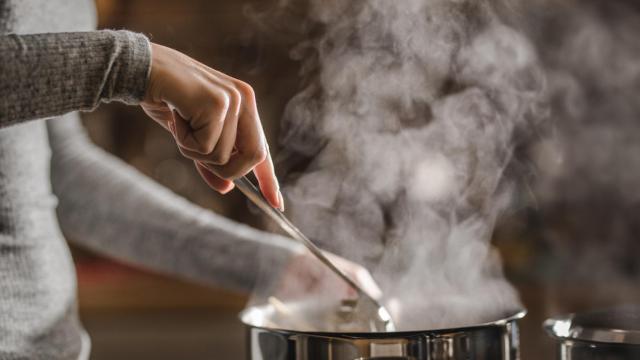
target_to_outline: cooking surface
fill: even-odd
[[[122,276],[102,277],[98,283],[80,275],[80,297],[83,321],[92,338],[93,343],[92,360],[123,359],[172,359],[183,358],[196,360],[203,359],[242,359],[245,351],[245,330],[237,316],[243,306],[244,298],[220,290],[209,289],[162,277],[113,267],[109,273],[122,273]],[[522,359],[553,359],[554,343],[542,330],[542,322],[551,315],[546,307],[545,300],[549,294],[566,299],[569,307],[582,309],[596,305],[589,302],[587,288],[581,287],[572,289],[565,287],[553,290],[536,286],[523,286],[519,288],[528,311],[527,316],[520,322]],[[558,314],[566,310],[559,308]],[[599,302],[603,307],[606,301]],[[640,290],[636,296],[640,299]]]
[[[180,359],[196,360],[200,359],[235,360],[244,358],[244,330],[232,312],[226,312],[214,309],[204,310],[168,310],[143,311],[84,314],[84,324],[92,337],[92,360],[133,359],[173,360]]]
[[[129,359],[152,359],[165,360],[182,358],[197,360],[203,359],[235,360],[244,358],[245,345],[244,328],[233,311],[220,309],[192,310],[164,309],[143,312],[137,311],[95,312],[83,314],[84,324],[92,335],[93,345],[92,360]],[[521,350],[523,359],[552,359],[553,344],[542,332],[540,325],[544,318],[543,314],[530,312],[520,323],[521,329]]]

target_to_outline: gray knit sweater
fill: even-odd
[[[82,245],[131,263],[202,282],[247,291],[255,281],[258,261],[271,263],[274,272],[297,248],[289,240],[234,223],[188,202],[141,175],[132,168],[91,144],[80,125],[76,110],[91,110],[102,102],[119,101],[134,104],[144,95],[150,64],[150,46],[145,36],[124,31],[90,31],[96,26],[92,0],[0,0],[0,359],[75,359],[88,357],[89,345],[77,317],[75,275],[68,248],[61,231]]]

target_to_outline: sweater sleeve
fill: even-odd
[[[54,192],[59,199],[58,215],[62,230],[69,240],[120,260],[149,269],[206,284],[220,286],[233,290],[247,292],[263,276],[275,276],[287,264],[290,257],[301,250],[298,244],[287,238],[257,230],[231,221],[189,202],[149,179],[118,159],[101,150],[90,142],[75,114],[69,114],[64,118],[48,122],[49,134],[53,152],[52,163],[52,182]]]
[[[28,120],[51,117],[77,110],[92,110],[101,102],[117,101],[134,104],[140,101],[145,94],[150,68],[151,57],[150,43],[144,35],[126,31],[101,30],[101,31],[20,35],[11,34],[0,36],[0,128]]]

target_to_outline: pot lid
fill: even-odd
[[[640,345],[640,306],[636,305],[630,305],[613,308],[583,313],[578,313],[561,316],[549,319],[544,322],[544,328],[551,336],[562,339],[592,342],[635,345]]]

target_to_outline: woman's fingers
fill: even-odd
[[[233,187],[231,180],[241,177],[254,169],[264,195],[272,206],[282,208],[282,201],[258,113],[253,89],[247,84],[208,67],[172,49],[152,44],[152,63],[148,89],[144,101],[140,104],[150,116],[173,134],[181,153],[196,162],[196,166],[205,181],[216,190],[224,193]]]
[[[264,160],[254,168],[254,173],[258,181],[261,191],[272,206],[284,211],[284,201],[280,191],[278,181],[275,175],[274,167],[272,161],[272,159],[268,151],[268,145],[267,148],[267,152],[268,154]]]
[[[193,129],[177,114],[177,123],[181,123],[182,127],[176,136],[181,137],[177,141],[181,152],[184,156],[201,162],[208,165],[225,165],[229,160],[234,149],[237,135],[238,120],[242,99],[238,92],[229,88],[229,106],[226,112],[224,120],[219,123],[220,130],[218,132],[218,127],[214,128],[202,128],[199,133]],[[196,146],[183,146],[181,139],[185,139],[185,132],[192,132],[192,135],[187,134],[186,139],[192,139],[203,146],[197,151],[194,150]],[[211,115],[207,115],[206,118],[215,118]],[[217,111],[214,107],[213,112]]]
[[[237,147],[235,152],[232,153],[228,163],[222,166],[209,163],[206,163],[207,167],[224,179],[233,180],[243,176],[252,171],[255,167],[266,159],[267,155],[266,145],[263,140],[252,145],[250,149],[242,149]]]
[[[233,182],[223,179],[219,177],[213,173],[205,166],[197,161],[194,161],[197,170],[205,182],[212,188],[222,194],[226,194],[234,188]]]
[[[234,89],[230,89],[231,99],[229,110],[227,113],[221,134],[215,147],[212,153],[207,156],[207,162],[216,165],[226,165],[229,161],[234,150],[236,141],[238,124],[242,103],[242,97],[238,91]]]
[[[211,103],[205,104],[203,109],[188,112],[181,108],[177,108],[174,112],[175,116],[176,134],[176,139],[179,146],[186,150],[196,153],[206,155],[211,154],[217,144],[228,115],[230,102],[228,94],[216,94],[207,100]],[[196,113],[188,119],[185,118],[185,113]]]
[[[323,264],[318,261],[311,253],[305,251],[302,253],[294,256],[289,262],[285,268],[283,275],[275,291],[276,296],[283,301],[293,301],[304,298],[316,297],[314,298],[322,297],[326,300],[332,299],[336,300],[351,299],[355,299],[358,295],[356,291]],[[329,257],[336,265],[340,264],[340,269],[347,272],[350,276],[358,281],[357,276],[353,275],[353,272],[365,273],[370,277],[368,271],[363,267],[343,258],[331,253],[325,252],[325,255]],[[371,279],[374,284],[376,283]]]
[[[261,123],[255,103],[255,96],[252,89],[247,85],[242,82],[236,85],[242,96],[243,103],[242,111],[238,119],[238,124],[235,142],[235,151],[231,156],[226,164],[217,166],[214,164],[207,163],[207,166],[220,176],[227,179],[234,179],[245,175],[259,165],[264,164],[256,174],[263,193],[272,206],[276,207],[280,207],[277,182],[269,181],[266,175],[273,173],[273,169]]]

